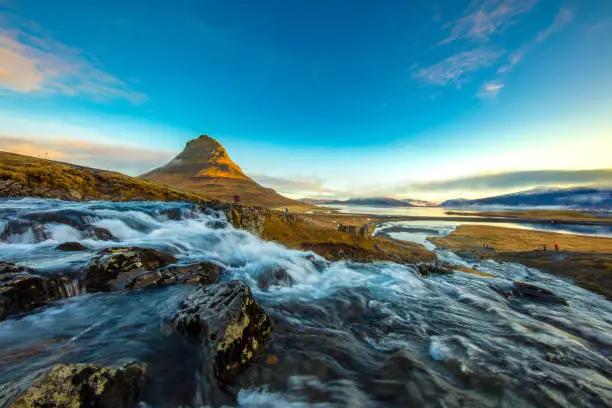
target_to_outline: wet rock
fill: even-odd
[[[198,264],[185,266],[174,267],[170,267],[164,270],[147,272],[139,275],[129,280],[125,286],[128,289],[139,289],[155,287],[166,285],[175,284],[209,285],[217,282],[220,274],[223,270],[223,268],[215,264],[208,262],[203,262]]]
[[[66,251],[88,251],[91,249],[87,247],[78,242],[66,242],[61,244],[56,247],[57,250]]]
[[[453,270],[451,266],[438,262],[434,262],[432,263],[420,263],[416,265],[417,271],[423,276],[428,276],[432,274],[452,274]]]
[[[26,312],[46,304],[48,302],[62,297],[57,280],[48,278],[34,274],[34,271],[31,269],[0,261],[0,321],[11,315]]]
[[[93,236],[99,240],[108,241],[116,241],[119,240],[115,237],[113,235],[108,229],[99,227],[91,226],[93,227],[89,230]]]
[[[158,251],[150,248],[128,247],[119,247],[117,248],[108,248],[101,251],[99,256],[87,270],[84,277],[85,286],[88,292],[106,291],[122,289],[130,279],[148,271],[153,271],[177,261],[171,254]]]
[[[225,213],[228,221],[236,228],[244,229],[260,237],[263,235],[265,219],[270,211],[263,208],[240,205],[233,205],[225,210]]]
[[[211,220],[206,222],[206,226],[212,229],[216,229],[216,230],[220,229],[224,229],[227,228],[228,224],[224,221],[220,220]]]
[[[51,371],[44,375],[12,403],[11,408],[23,408],[32,407],[41,408],[64,407],[77,407],[112,408],[131,407],[136,404],[144,380],[145,370],[143,365],[132,364],[119,368],[112,368],[91,364],[59,364],[52,367]]]
[[[568,305],[567,301],[561,297],[546,289],[539,287],[535,285],[523,282],[516,281],[512,290],[511,291],[511,295],[514,296],[552,303]]]
[[[295,282],[291,275],[284,269],[278,266],[274,265],[266,270],[258,276],[257,281],[259,287],[263,289],[269,289],[270,286],[274,286],[291,287]]]
[[[269,338],[273,327],[272,321],[254,298],[249,288],[244,282],[238,280],[199,288],[187,298],[182,308],[174,319],[177,330],[187,336],[201,342],[204,359],[203,373],[212,372],[218,384],[224,386],[231,384],[233,379],[241,373],[256,359],[260,358],[265,344]]]

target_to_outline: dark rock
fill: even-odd
[[[256,359],[260,358],[265,344],[270,336],[273,326],[271,319],[256,301],[247,285],[243,282],[238,280],[199,288],[187,298],[182,308],[174,319],[177,330],[186,335],[201,342],[204,361],[203,373],[213,373],[219,386],[230,385],[235,377],[241,373]]]
[[[210,262],[203,262],[198,264],[178,267],[171,267],[164,271],[168,276],[168,279],[173,283],[189,284],[208,285],[216,283],[224,268]]]
[[[91,249],[87,247],[78,242],[66,242],[61,244],[56,247],[57,250],[68,251],[88,251]]]
[[[178,267],[171,267],[159,271],[145,272],[129,280],[125,286],[128,289],[141,289],[173,284],[209,285],[217,282],[219,276],[223,268],[215,264],[208,262],[203,262],[198,264]]]
[[[109,241],[118,241],[118,239],[112,235],[112,234],[108,229],[89,225],[85,228],[85,232],[90,236],[98,240]]]
[[[284,269],[278,266],[274,265],[266,270],[257,277],[257,282],[259,287],[263,289],[267,289],[271,286],[278,286],[289,287],[293,285],[295,281],[289,273]]]
[[[209,228],[216,229],[224,229],[228,227],[228,224],[225,222],[221,220],[211,220],[206,223],[206,224]]]
[[[530,299],[559,304],[568,305],[567,301],[561,297],[548,290],[529,283],[522,282],[514,282],[514,287],[511,291],[512,296],[522,297]]]
[[[144,381],[145,371],[144,365],[132,364],[119,368],[112,368],[91,364],[59,364],[52,367],[51,371],[44,375],[38,380],[11,405],[12,408],[25,408],[32,407],[41,408],[64,407],[75,407],[114,408],[131,407],[136,404]]]
[[[452,274],[453,270],[451,266],[438,262],[431,263],[420,263],[416,265],[417,270],[420,274],[424,276],[428,276],[431,274]]]
[[[31,269],[0,261],[0,320],[4,320],[8,316],[29,311],[48,302],[62,297],[60,288],[57,280],[44,277],[34,274]]]
[[[119,247],[117,248],[108,248],[100,251],[100,255],[86,271],[84,280],[86,288],[88,292],[106,291],[122,289],[129,280],[134,277],[140,275],[144,272],[156,270],[176,261],[173,255],[148,248],[130,247]]]

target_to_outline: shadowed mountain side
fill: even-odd
[[[235,194],[239,194],[242,201],[248,204],[274,208],[284,206],[303,205],[297,201],[287,198],[268,188],[263,187],[243,173],[240,167],[232,161],[224,147],[214,139],[206,135],[201,136],[188,142],[184,150],[167,164],[144,174],[140,176],[141,178],[195,193],[206,198],[224,201],[232,201]]]

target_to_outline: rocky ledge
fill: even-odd
[[[29,311],[46,304],[51,301],[64,297],[60,282],[60,278],[48,278],[36,274],[34,270],[8,262],[0,261],[0,321],[9,316]]]
[[[25,392],[14,401],[10,408],[92,407],[97,408],[116,408],[131,407],[136,404],[144,379],[145,371],[144,366],[137,364],[131,364],[118,368],[112,368],[91,364],[59,364],[52,367],[51,371],[41,377]]]
[[[219,386],[223,387],[231,384],[233,379],[247,368],[255,360],[261,356],[263,347],[269,338],[273,327],[271,319],[256,301],[249,288],[244,282],[237,280],[199,288],[188,297],[181,309],[174,319],[176,330],[201,343],[203,358],[203,373],[212,372]],[[211,381],[206,378],[202,381]]]

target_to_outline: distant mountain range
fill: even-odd
[[[397,199],[385,197],[374,197],[370,198],[352,198],[345,200],[331,200],[307,198],[299,200],[304,203],[318,205],[350,205],[363,206],[386,207],[411,207],[434,206],[435,204],[427,201],[410,199]]]
[[[485,198],[468,200],[466,199],[455,199],[444,201],[440,206],[447,207],[456,207],[476,205],[530,206],[560,206],[590,208],[612,208],[612,189],[582,188],[573,188],[569,189],[550,189],[544,190],[540,189],[508,194]]]

